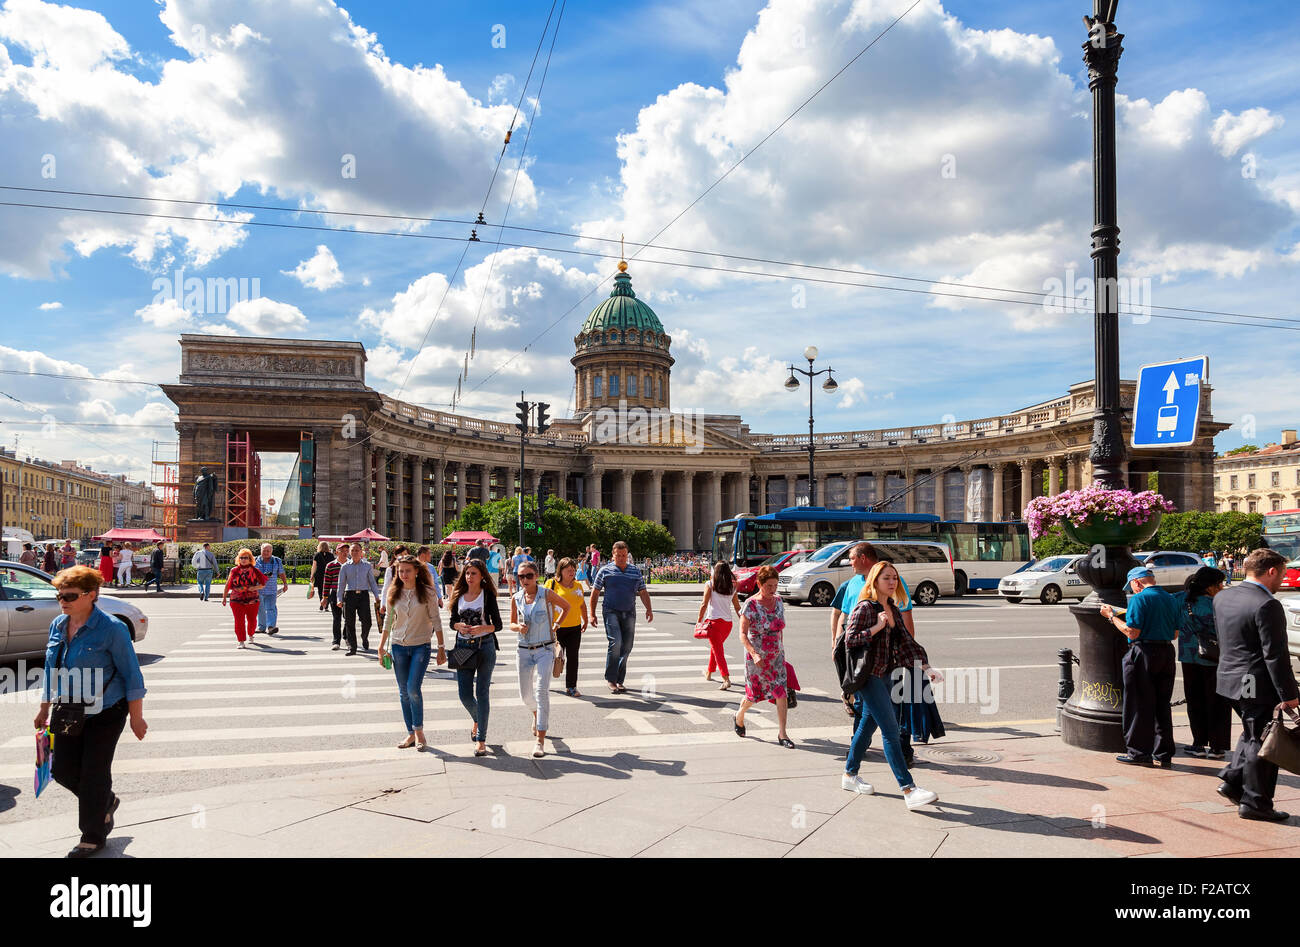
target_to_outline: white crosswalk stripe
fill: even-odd
[[[236,650],[232,624],[214,614],[198,615],[193,636],[143,667],[149,734],[142,743],[126,735],[118,745],[114,773],[137,774],[333,765],[410,758],[410,752],[397,749],[403,730],[394,671],[381,668],[375,649],[354,657],[331,649],[331,620],[311,602],[282,602],[278,636],[259,635],[249,648]],[[552,724],[558,753],[569,747],[625,747],[633,736],[643,747],[733,741],[731,716],[743,695],[743,652],[736,636],[729,640],[728,656],[738,681],[726,694],[702,677],[708,657],[708,643],[694,639],[689,625],[672,630],[648,624],[638,627],[623,697],[614,698],[603,681],[607,643],[602,626],[586,630],[578,657],[580,698],[563,695],[564,678],[550,680]],[[456,673],[431,664],[423,685],[425,728],[436,750],[470,757],[469,719],[459,699]],[[494,743],[526,731],[527,712],[518,692],[517,643],[509,630],[499,633],[500,647],[493,676],[491,735]],[[0,779],[31,777],[31,737],[25,735],[0,742]],[[768,705],[750,710],[746,724],[763,733],[775,733],[775,710]],[[372,649],[378,645],[380,630],[376,624],[369,635]]]

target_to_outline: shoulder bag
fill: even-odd
[[[548,626],[551,637],[551,643],[556,644],[552,670],[552,677],[558,679],[564,673],[565,660],[564,649],[558,645],[555,634],[554,619],[549,601],[544,601],[543,603],[548,620]],[[558,580],[553,578],[546,583],[542,591],[549,590],[553,591]]]
[[[1300,727],[1287,728],[1282,708],[1280,704],[1276,709],[1274,718],[1266,724],[1262,732],[1262,744],[1258,756],[1293,774],[1300,774]]]
[[[697,639],[707,639],[709,636],[708,626],[709,622],[708,618],[695,623],[693,637]],[[706,585],[706,589],[711,593],[711,586]]]
[[[1197,641],[1197,654],[1199,658],[1218,664],[1220,657],[1220,647],[1217,637],[1206,630],[1204,620],[1194,614],[1192,604],[1186,604],[1188,626],[1195,636]]]
[[[476,671],[481,664],[481,642],[479,638],[467,639],[457,631],[455,645],[447,651],[447,668],[457,671],[463,670],[468,671]],[[461,640],[472,641],[472,644],[461,644]],[[453,627],[456,621],[452,620]]]

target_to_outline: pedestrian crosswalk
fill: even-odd
[[[232,628],[210,610],[196,624],[196,633],[145,667],[147,738],[139,742],[125,732],[114,763],[115,775],[293,769],[411,758],[395,745],[405,736],[394,673],[381,667],[374,651],[353,656],[332,649],[330,621],[311,603],[284,602],[281,607],[278,637],[257,636],[257,643],[238,651]],[[564,677],[551,680],[550,752],[627,748],[630,744],[663,746],[733,740],[731,716],[743,695],[743,650],[734,634],[727,650],[735,684],[727,693],[703,678],[708,646],[691,636],[691,624],[678,620],[638,626],[623,696],[610,695],[604,681],[606,641],[602,627],[587,630],[579,653],[578,698],[564,695]],[[425,729],[432,751],[471,758],[470,720],[459,699],[455,673],[431,664],[423,686]],[[495,745],[530,740],[531,717],[519,695],[514,636],[507,629],[498,635],[501,646],[492,680],[489,743]],[[31,739],[25,736],[0,741],[0,779],[31,778]],[[746,724],[761,733],[775,733],[775,710],[766,704],[751,711]],[[377,646],[380,634],[374,630],[369,644]]]

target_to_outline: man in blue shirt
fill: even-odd
[[[638,595],[646,609],[646,622],[653,621],[653,611],[644,580],[638,569],[629,563],[629,550],[626,542],[618,541],[613,548],[613,562],[608,563],[599,570],[594,578],[590,602],[591,625],[598,626],[597,607],[602,592],[607,593],[604,614],[608,646],[605,677],[611,693],[626,693],[624,684],[627,661],[633,646],[636,618],[635,605]]]
[[[854,544],[849,550],[849,557],[855,573],[839,586],[831,605],[832,652],[849,614],[853,609],[865,585],[867,575],[879,560],[877,551],[871,543],[865,541]],[[907,632],[915,638],[910,592],[900,575],[900,591],[906,600],[900,607]],[[914,758],[910,729],[900,728],[900,740],[905,760],[910,767]],[[856,703],[847,697],[843,697],[848,713],[853,719],[852,735],[856,734],[860,718]],[[865,733],[866,744],[864,750],[869,748],[876,726],[875,722],[871,720]]]
[[[364,550],[360,543],[354,543],[350,549],[351,560],[340,568],[335,600],[344,608],[345,632],[349,647],[347,656],[355,655],[357,651],[356,619],[359,615],[361,622],[361,650],[369,651],[368,637],[371,629],[371,597],[377,604],[380,597],[380,590],[376,581],[373,565],[363,557]]]
[[[1110,605],[1101,605],[1101,615],[1129,638],[1131,643],[1122,663],[1123,696],[1122,717],[1127,753],[1117,756],[1118,762],[1151,767],[1153,759],[1162,768],[1171,768],[1174,748],[1171,700],[1175,682],[1176,655],[1173,643],[1177,638],[1180,617],[1178,603],[1174,596],[1158,588],[1153,572],[1144,565],[1128,571],[1127,582],[1131,593],[1123,620],[1119,619]]]
[[[254,561],[254,565],[268,580],[259,593],[258,632],[265,632],[270,635],[278,635],[278,594],[287,590],[287,575],[281,560],[272,554],[273,548],[270,543],[263,543],[260,550],[260,558]],[[280,589],[276,589],[276,577],[280,579]]]

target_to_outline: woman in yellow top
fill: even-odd
[[[581,696],[577,688],[578,660],[581,644],[581,635],[589,623],[583,588],[576,580],[577,564],[573,558],[563,558],[558,564],[556,577],[547,582],[547,588],[554,591],[570,604],[569,616],[571,621],[581,615],[581,624],[574,623],[556,628],[556,637],[563,651],[565,663],[565,694],[571,697]],[[554,614],[558,619],[561,610],[555,609]]]

